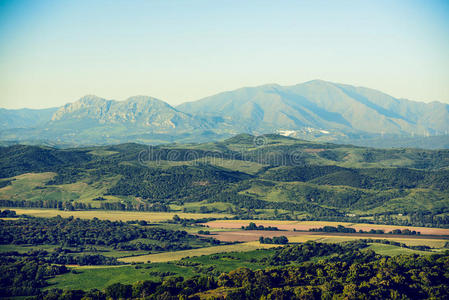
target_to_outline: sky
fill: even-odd
[[[395,97],[427,102],[438,101],[449,103],[449,1],[380,0],[372,1],[311,1],[195,1],[94,1],[0,0],[0,107],[13,109],[54,107],[75,101],[88,93],[109,99],[123,100],[133,95],[146,95],[155,97],[174,105],[246,86],[254,86],[272,83],[291,85],[315,79],[319,79],[377,89]]]

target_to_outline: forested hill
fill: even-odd
[[[370,220],[400,224],[447,226],[449,207],[449,150],[391,149],[387,150],[325,143],[316,143],[275,135],[253,136],[244,134],[219,142],[200,144],[174,144],[149,147],[141,144],[123,144],[112,146],[64,149],[18,145],[0,148],[0,205],[12,207],[41,207],[75,209],[101,208],[106,209],[147,210],[172,210],[181,209],[188,212],[224,212],[255,219],[262,213],[266,217],[289,219],[333,219]]]

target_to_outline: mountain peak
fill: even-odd
[[[438,109],[431,104],[400,100],[376,90],[331,82],[319,79],[315,79],[301,84],[291,86],[265,85],[226,92],[181,105],[177,108],[192,115],[218,116],[225,120],[229,120],[236,131],[255,133],[274,132],[281,130],[319,132],[334,130],[343,136],[350,135],[370,134],[423,135],[445,133],[449,128],[449,118],[448,105],[443,105]]]
[[[167,103],[159,99],[153,97],[142,95],[136,95],[138,96],[134,96],[130,97],[123,101],[119,101],[125,105],[134,105],[153,106],[166,107],[171,109],[175,109]]]
[[[93,95],[86,95],[75,102],[67,104],[56,111],[50,121],[60,123],[60,127],[64,127],[64,123],[71,124],[75,122],[80,122],[85,126],[108,126],[108,128],[116,127],[121,129],[133,127],[139,132],[158,132],[163,133],[168,131],[181,130],[190,130],[204,127],[199,119],[179,111],[163,101],[152,97],[140,95],[130,97],[123,101],[109,100]]]
[[[79,102],[86,103],[94,103],[100,101],[106,101],[106,99],[102,98],[92,94],[89,94],[82,97],[73,103]],[[68,105],[72,103],[69,103],[65,105]]]

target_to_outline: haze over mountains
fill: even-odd
[[[174,107],[160,100],[145,96],[130,97],[124,101],[107,100],[99,97],[90,95],[58,108],[35,110],[26,109],[16,110],[0,109],[0,140],[10,142],[79,145],[106,144],[132,141],[144,143],[160,143],[176,141],[197,142],[215,140],[241,133],[261,134],[266,133],[278,133],[307,139],[381,146],[415,146],[441,148],[449,148],[449,105],[438,102],[426,103],[394,98],[377,90],[317,80],[291,86],[282,86],[274,84],[239,89],[222,93]]]

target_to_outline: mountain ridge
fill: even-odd
[[[449,105],[437,101],[428,103],[396,98],[377,90],[320,80],[314,80],[294,85],[284,86],[277,84],[269,84],[253,87],[245,87],[220,93],[197,100],[173,106],[157,98],[139,95],[120,101],[88,95],[58,108],[25,111],[0,109],[0,141],[10,141],[50,140],[63,143],[74,141],[78,143],[101,144],[133,141],[148,143],[156,143],[177,141],[200,142],[227,137],[244,132],[254,134],[276,133],[314,140],[342,142],[370,140],[387,136],[391,138],[408,138],[446,135],[449,128]]]

